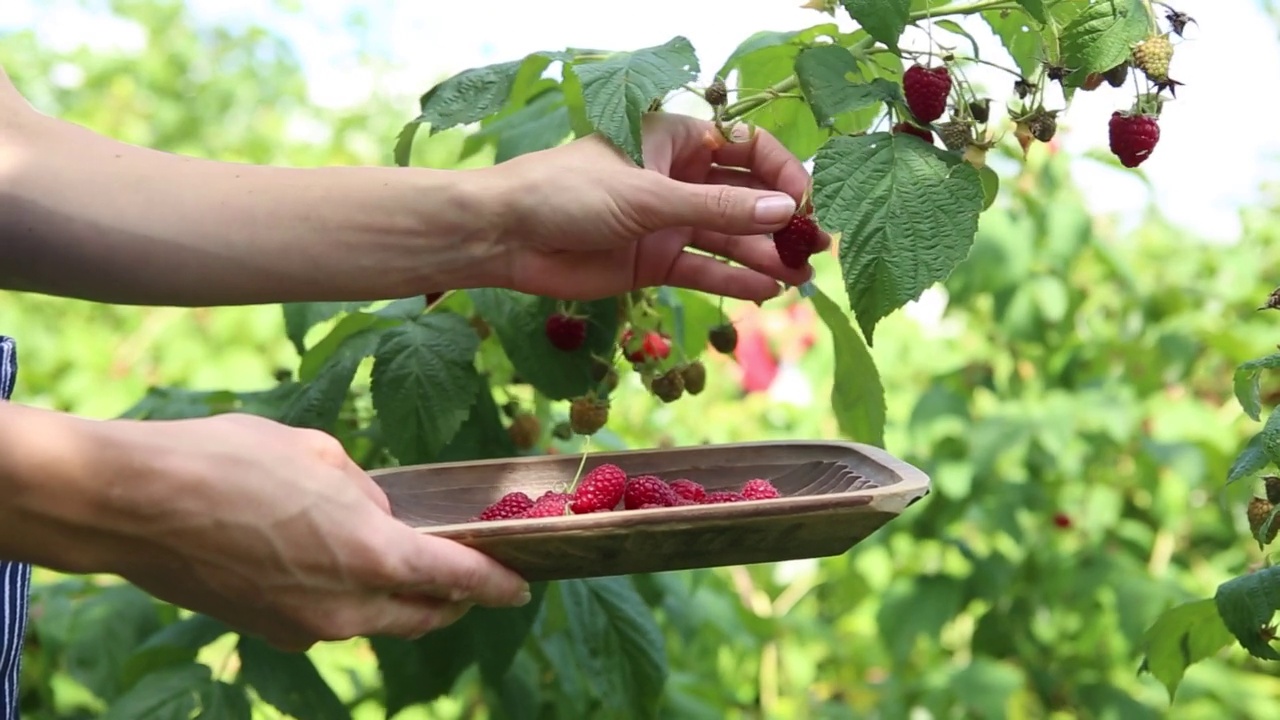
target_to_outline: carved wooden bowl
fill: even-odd
[[[783,496],[777,499],[695,506],[618,511],[552,518],[470,522],[482,509],[508,492],[520,490],[535,498],[548,489],[566,489],[578,471],[581,455],[561,455],[411,466],[375,471],[371,474],[388,495],[394,516],[420,531],[446,537],[490,555],[531,581],[593,577],[772,562],[843,554],[929,492],[929,478],[918,469],[873,446],[849,442],[797,441],[694,446],[675,449],[590,453],[582,473],[604,463],[615,463],[631,476],[651,473],[667,480],[686,478],[703,484],[708,490],[737,489],[750,478],[768,478]]]

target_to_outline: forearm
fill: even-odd
[[[126,144],[59,120],[40,116],[18,127],[0,126],[0,182],[0,287],[118,303],[181,305],[220,305],[286,301],[376,299],[490,284],[503,273],[498,231],[483,173],[376,167],[290,168],[236,164],[173,155]]]

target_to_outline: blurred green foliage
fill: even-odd
[[[1153,212],[1138,232],[1122,238],[1089,212],[1074,188],[1068,160],[1040,149],[1004,185],[996,207],[984,215],[972,255],[940,289],[947,306],[938,323],[919,323],[900,311],[879,326],[873,351],[888,395],[886,447],[932,475],[936,491],[850,554],[812,561],[630,578],[656,617],[671,672],[659,700],[664,718],[1188,718],[1269,718],[1280,684],[1273,669],[1234,648],[1189,670],[1170,714],[1164,687],[1138,671],[1144,630],[1172,604],[1211,595],[1218,584],[1262,561],[1242,514],[1247,482],[1223,489],[1229,463],[1255,428],[1231,399],[1231,370],[1280,342],[1273,316],[1254,311],[1280,270],[1280,201],[1248,213],[1245,235],[1231,248],[1201,245]],[[378,94],[356,112],[312,108],[296,58],[265,29],[200,27],[180,1],[129,0],[113,7],[146,32],[139,50],[48,52],[29,31],[0,37],[0,62],[38,108],[126,141],[208,157],[281,164],[386,163],[407,99]],[[271,388],[276,371],[299,363],[277,306],[211,309],[128,308],[27,295],[0,294],[0,329],[19,338],[24,361],[17,400],[102,418],[121,414],[153,386],[245,391]],[[24,717],[45,720],[97,717],[127,687],[162,690],[166,681],[205,672],[154,649],[185,648],[218,679],[235,684],[264,651],[118,583],[39,572],[24,677]],[[825,396],[835,369],[830,339],[823,335],[801,365],[817,391],[812,406],[783,404],[736,391],[731,363],[711,355],[709,389],[699,397],[664,406],[637,387],[622,387],[611,425],[617,446],[839,436]],[[552,586],[530,637],[501,681],[482,685],[478,667],[466,669],[446,697],[402,711],[400,718],[585,717],[590,687],[620,667],[590,667],[570,656],[555,623],[572,604],[595,603],[612,612],[640,613],[604,583]],[[374,645],[356,641],[318,646],[309,655],[341,703],[326,705],[326,692],[301,693],[291,712],[300,717],[383,718],[385,705],[431,696],[437,678],[409,665],[379,668]],[[461,163],[463,135],[446,131],[416,144],[414,164],[450,167]],[[280,687],[315,688],[309,669],[273,655]],[[835,258],[815,258],[819,287],[839,287]],[[277,716],[258,682],[252,717]],[[249,717],[229,700],[221,717]],[[634,674],[644,668],[633,658],[619,661]],[[625,636],[605,646],[626,653]]]

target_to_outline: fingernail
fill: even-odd
[[[794,213],[797,207],[794,199],[784,194],[774,194],[761,197],[756,201],[754,212],[754,220],[759,223],[768,225],[781,223],[787,221]]]
[[[529,604],[533,598],[530,590],[526,587],[519,595],[514,605],[518,607]]]

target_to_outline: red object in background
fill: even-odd
[[[810,304],[803,302],[795,302],[783,308],[767,309],[748,307],[735,323],[739,333],[738,347],[734,354],[741,373],[740,380],[742,389],[747,393],[767,391],[777,376],[783,362],[798,363],[817,340],[817,315]]]
[[[738,346],[735,352],[735,357],[742,370],[741,386],[747,393],[767,391],[777,374],[779,365],[770,348],[766,337],[760,329],[752,327],[744,332],[740,330]]]
[[[1056,527],[1063,529],[1069,528],[1072,523],[1070,518],[1066,513],[1059,512],[1054,515],[1053,520]]]

